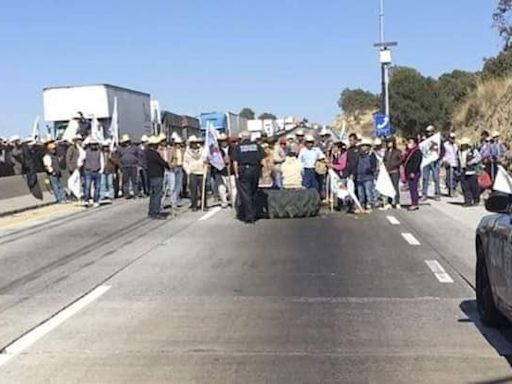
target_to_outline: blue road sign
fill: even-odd
[[[374,114],[374,135],[377,137],[387,137],[391,135],[392,134],[392,130],[389,117],[382,113],[378,113]]]

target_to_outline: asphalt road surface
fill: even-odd
[[[0,383],[310,383],[512,383],[512,371],[509,362],[512,351],[508,331],[489,330],[480,324],[475,307],[472,232],[430,207],[413,214],[405,212],[377,212],[370,216],[357,218],[336,213],[305,220],[266,220],[250,226],[234,221],[232,211],[214,209],[207,213],[186,213],[165,222],[146,220],[146,201],[124,202],[92,211],[76,211],[25,222],[21,219],[0,228]]]

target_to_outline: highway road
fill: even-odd
[[[322,383],[512,383],[510,331],[486,329],[478,320],[475,303],[473,229],[436,207],[425,207],[415,214],[402,211],[379,212],[359,218],[338,213],[323,212],[319,218],[300,220],[264,220],[250,226],[235,221],[231,210],[212,209],[207,213],[184,213],[167,221],[146,220],[146,201],[124,201],[96,210],[47,211],[40,217],[2,218],[0,226],[0,383]]]

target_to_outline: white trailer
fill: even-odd
[[[238,136],[241,132],[249,130],[248,129],[248,120],[236,114],[229,112],[227,114],[226,112],[228,127],[228,131],[229,135],[234,136]]]
[[[152,132],[151,111],[151,99],[150,94],[107,84],[99,84],[97,85],[69,86],[44,88],[43,93],[44,117],[45,121],[54,124],[56,136],[62,133],[72,118],[76,117],[78,112],[82,112],[85,118],[91,119],[95,116],[107,131],[110,126],[114,110],[115,99],[117,101],[119,134],[129,134],[135,142],[142,134],[148,134]]]

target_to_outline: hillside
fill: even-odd
[[[512,76],[504,79],[495,79],[484,82],[480,82],[475,89],[456,110],[453,116],[452,123],[455,131],[461,136],[468,136],[475,140],[479,138],[482,131],[486,130],[490,132],[497,130],[502,134],[502,138],[508,143],[512,143],[512,130],[510,129],[512,124]]]
[[[373,132],[373,115],[374,111],[367,111],[365,112],[359,113],[356,115],[340,114],[336,116],[331,125],[337,133],[342,131],[344,125],[346,125],[348,133],[356,133],[360,136],[371,137]]]

